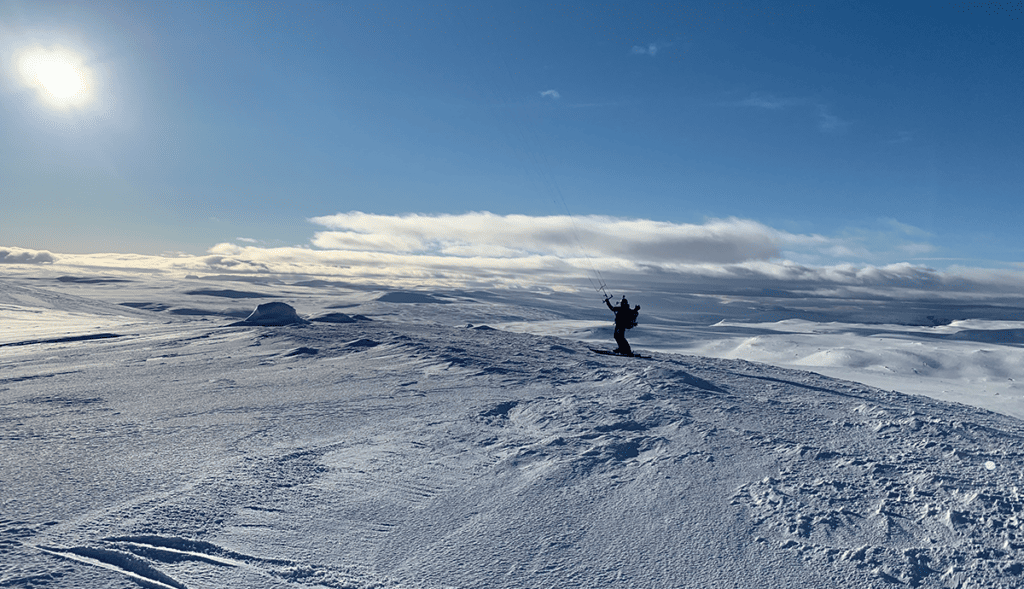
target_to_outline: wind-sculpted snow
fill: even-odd
[[[64,275],[66,276],[59,276],[55,279],[59,282],[82,284],[105,284],[130,282],[129,280],[114,278],[92,276],[82,277]]]
[[[412,292],[397,291],[386,293],[377,298],[377,301],[393,303],[402,303],[406,304],[415,303],[445,304],[449,302],[435,297],[428,294]]]
[[[273,295],[268,295],[254,292],[244,291],[239,291],[231,289],[198,289],[189,291],[184,294],[192,295],[196,295],[237,299],[248,298],[272,298]]]
[[[369,321],[367,317],[360,315],[351,316],[347,314],[339,312],[327,312],[312,317],[308,320],[315,322],[332,323],[353,323],[359,321]]]
[[[121,335],[109,333],[96,333],[92,334],[35,340],[29,340],[6,343],[0,343],[0,347],[9,346],[18,346],[38,344],[59,343],[63,343],[103,339],[107,339],[121,337]]]
[[[1023,454],[1020,428],[1010,420],[967,407],[937,412],[932,403],[894,393],[866,390],[836,391],[836,383],[824,382],[825,392],[863,398],[863,402],[821,403],[826,410],[805,408],[787,420],[786,427],[751,430],[747,439],[777,460],[778,473],[740,487],[732,502],[749,508],[758,532],[757,541],[772,543],[801,554],[808,561],[826,566],[837,561],[855,562],[878,578],[911,586],[1014,586],[1024,581],[1019,549],[1024,548],[1024,537],[1018,529],[1024,515],[1024,498],[1018,492]],[[810,429],[817,420],[830,434],[801,440],[792,436],[795,421]],[[772,395],[771,404],[787,403],[786,396]]]
[[[374,316],[372,321],[227,326],[228,319],[183,319],[141,307],[124,308],[132,323],[110,339],[26,337],[0,355],[0,587],[136,587],[188,589],[207,587],[437,588],[442,587],[798,587],[1018,587],[1024,584],[1024,497],[1020,496],[1024,434],[1021,421],[990,412],[757,363],[658,353],[645,361],[592,354],[583,343],[519,333]]]
[[[300,317],[292,306],[281,302],[271,302],[258,305],[247,318],[240,322],[232,325],[244,325],[281,326],[305,323],[305,320]]]

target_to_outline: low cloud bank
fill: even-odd
[[[638,289],[648,286],[685,292],[759,294],[853,298],[928,299],[1024,302],[1020,289],[1024,271],[953,267],[941,270],[907,262],[877,263],[909,251],[928,251],[927,233],[888,219],[880,229],[835,237],[785,232],[748,219],[714,219],[698,225],[600,216],[555,216],[497,215],[483,211],[458,215],[380,215],[352,212],[309,219],[325,229],[314,234],[310,246],[262,247],[249,241],[217,244],[203,256],[156,257],[121,254],[61,255],[56,266],[86,266],[99,269],[146,270],[185,274],[207,273],[332,278],[360,284],[382,284],[409,287],[448,287],[566,289],[588,289],[601,282]],[[52,254],[12,248],[0,250],[17,263],[57,262]]]
[[[605,216],[555,216],[497,215],[485,212],[475,212],[458,215],[420,215],[388,216],[352,212],[314,218],[312,222],[332,229],[316,233],[312,243],[319,248],[411,254],[428,253],[451,257],[474,257],[515,258],[537,255],[565,258],[615,258],[620,264],[670,266],[689,263],[708,263],[726,264],[777,258],[785,247],[829,246],[829,239],[814,235],[798,235],[776,230],[754,221],[733,218],[712,220],[700,225],[671,223],[640,219],[624,219]]]
[[[48,264],[53,263],[56,259],[50,252],[17,248],[0,247],[0,264]]]

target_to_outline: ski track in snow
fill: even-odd
[[[1024,536],[1018,531],[1024,512],[1021,421],[975,408],[882,390],[806,372],[743,361],[657,353],[642,361],[591,354],[583,343],[519,333],[440,325],[419,317],[379,315],[367,322],[250,328],[172,317],[158,310],[148,322],[137,314],[105,320],[100,331],[122,337],[68,339],[34,331],[0,351],[0,587],[135,587],[189,589],[204,587],[1017,587],[1024,584]],[[90,311],[87,297],[47,298],[47,290],[24,288],[19,300],[73,301],[76,314]],[[432,303],[406,295],[392,297],[403,309]],[[96,314],[111,313],[111,305],[97,304]]]

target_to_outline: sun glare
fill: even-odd
[[[18,59],[18,65],[24,80],[28,85],[37,89],[49,103],[59,106],[69,106],[83,103],[89,98],[89,70],[85,67],[82,56],[68,49],[57,46],[50,48],[37,47],[25,50]]]

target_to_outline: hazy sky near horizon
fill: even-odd
[[[741,263],[753,260],[791,260],[801,263],[1019,268],[1024,261],[1019,222],[1024,209],[1024,11],[1020,2],[532,2],[462,2],[200,3],[0,1],[0,245],[61,252],[186,253],[292,247],[499,258],[518,245],[533,254],[633,256],[664,263]]]

